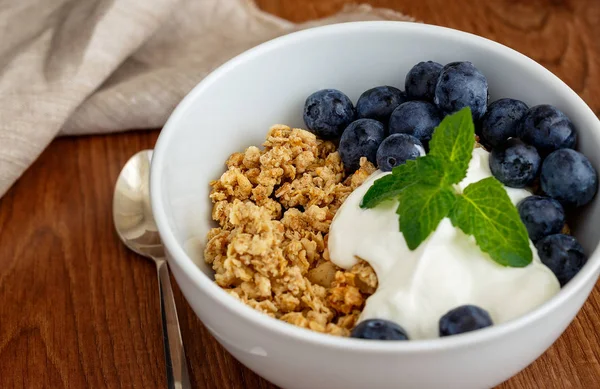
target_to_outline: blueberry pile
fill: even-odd
[[[396,166],[425,154],[434,130],[445,116],[468,106],[472,113],[480,143],[491,151],[489,163],[492,174],[507,187],[527,188],[536,194],[521,201],[517,206],[521,218],[532,240],[535,244],[541,261],[553,271],[562,286],[575,276],[588,259],[575,238],[563,233],[567,217],[566,212],[589,203],[597,193],[598,175],[588,159],[576,150],[577,130],[568,116],[552,105],[539,105],[530,107],[524,102],[510,98],[503,98],[490,103],[487,78],[470,62],[454,62],[444,65],[431,61],[417,63],[405,76],[404,91],[392,86],[377,86],[364,92],[354,106],[351,100],[339,90],[325,89],[315,92],[307,98],[304,108],[304,120],[308,130],[323,139],[339,140],[339,152],[347,174],[353,173],[359,166],[360,157],[365,157],[383,171],[390,171]],[[440,319],[440,337],[475,330],[492,324],[487,312],[475,306],[463,306],[453,310]],[[405,331],[396,324],[379,319],[360,323],[351,336],[369,339],[409,339]]]
[[[347,173],[352,173],[358,168],[360,158],[365,157],[384,171],[391,171],[393,167],[423,155],[427,149],[434,130],[439,124],[445,115],[453,113],[467,106],[471,108],[474,119],[479,123],[486,112],[488,100],[488,86],[486,77],[470,62],[454,62],[443,65],[430,61],[418,63],[406,74],[404,90],[391,86],[377,86],[362,93],[354,106],[349,98],[341,91],[334,89],[319,90],[308,97],[305,103],[303,117],[307,128],[322,139],[340,140],[339,151]],[[497,115],[490,118],[496,128]]]
[[[588,159],[582,154],[574,149],[577,141],[577,131],[571,120],[556,107],[549,105],[539,105],[529,108],[522,101],[511,99],[501,99],[490,104],[481,122],[481,140],[485,146],[492,149],[490,156],[490,169],[493,175],[507,187],[520,188],[528,188],[536,194],[521,201],[517,206],[521,219],[526,227],[530,238],[535,243],[540,260],[554,272],[562,287],[574,277],[583,266],[587,259],[581,246],[574,237],[562,233],[565,227],[567,212],[590,202],[596,194],[598,185],[598,175]]]

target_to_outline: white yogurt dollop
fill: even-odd
[[[488,311],[496,325],[527,313],[552,297],[561,289],[554,274],[540,260],[532,242],[533,263],[523,268],[502,267],[495,262],[477,246],[474,239],[453,226],[448,218],[444,218],[433,233],[413,252],[409,249],[399,228],[398,216],[395,212],[398,205],[398,201],[389,201],[371,209],[361,209],[359,205],[364,195],[375,180],[388,173],[378,171],[351,194],[338,211],[330,228],[328,245],[332,262],[346,270],[363,258],[372,266],[378,277],[379,285],[375,293],[369,297],[359,320],[374,318],[388,319],[401,325],[408,333],[409,339],[423,339],[439,337],[438,330],[439,319],[450,310],[464,304],[474,304]],[[466,178],[456,186],[459,191],[471,183],[492,176],[489,167],[489,153],[483,149],[478,148],[473,151]],[[531,194],[523,189],[505,188],[514,204]]]

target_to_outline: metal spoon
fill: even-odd
[[[131,157],[122,170],[116,184],[113,201],[113,218],[116,230],[120,238],[129,249],[145,257],[150,258],[155,262],[158,274],[160,296],[164,349],[166,361],[167,381],[168,389],[186,389],[191,388],[176,309],[163,247],[153,216],[150,204],[149,187],[149,175],[152,150],[143,150]]]

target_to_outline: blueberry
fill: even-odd
[[[442,118],[436,107],[430,103],[422,101],[410,101],[399,105],[391,114],[388,125],[390,134],[401,133],[412,135],[423,142],[427,142],[430,140],[434,130],[439,124]]]
[[[565,223],[565,214],[562,205],[557,201],[548,197],[538,196],[530,196],[519,202],[517,206],[520,217],[527,229],[530,239],[535,242],[546,236],[558,233],[561,231]]]
[[[516,137],[516,133],[518,125],[529,107],[523,102],[519,100],[507,98],[503,98],[492,103],[488,106],[487,111],[483,116],[481,122],[481,135],[485,143],[493,148],[499,146],[510,137]]]
[[[469,106],[474,120],[478,121],[486,112],[488,97],[488,85],[486,77],[470,62],[453,62],[444,66],[441,72],[435,88],[434,102],[443,113],[448,114],[458,111],[464,107]]]
[[[495,178],[508,187],[518,188],[522,188],[532,183],[538,173],[541,163],[541,159],[535,148],[524,143],[517,138],[511,138],[498,147],[492,150],[489,161],[490,169]]]
[[[543,192],[561,202],[565,205],[576,206],[580,206],[586,204],[591,201],[597,191],[598,181],[597,173],[589,161],[583,154],[571,149],[560,149],[547,156],[542,165],[541,172],[541,187]]]
[[[455,335],[480,329],[494,325],[488,312],[479,307],[472,305],[463,305],[451,310],[443,316],[441,318],[439,322],[439,333],[440,337]]]
[[[405,89],[408,98],[412,100],[422,100],[432,102],[434,97],[436,84],[443,66],[436,62],[429,61],[416,64],[407,74],[405,80]]]
[[[395,108],[406,100],[404,93],[400,90],[394,87],[388,86],[379,86],[365,91],[359,98],[356,105],[357,114],[359,118],[369,118],[377,120],[387,125],[387,123],[392,112]]]
[[[347,173],[351,173],[358,169],[361,156],[365,157],[372,163],[376,164],[376,154],[379,147],[385,137],[385,130],[383,124],[373,119],[358,119],[350,124],[344,131],[341,137],[339,147],[339,152],[346,171]]]
[[[409,339],[404,329],[396,323],[382,319],[370,319],[360,322],[351,332],[351,337],[356,338],[375,340],[407,340]]]
[[[563,286],[573,278],[585,264],[587,260],[582,247],[576,239],[570,235],[560,234],[554,234],[541,239],[536,245],[539,256],[541,260],[556,276],[561,286]]]
[[[535,146],[542,155],[546,155],[555,150],[565,148],[574,148],[576,143],[577,137],[576,130],[570,119],[562,112],[555,107],[550,105],[539,105],[531,108],[527,111],[517,129],[517,136],[527,143]]]
[[[305,101],[303,117],[308,130],[320,137],[324,139],[333,139],[339,137],[343,131],[354,119],[356,115],[355,109],[350,99],[343,93],[335,89],[324,89],[311,94]]]
[[[426,154],[425,153],[422,143],[416,138],[410,135],[404,134],[393,134],[389,136],[382,142],[377,151],[376,158],[378,167],[383,171],[390,171],[396,166],[404,163],[410,159],[415,159]]]

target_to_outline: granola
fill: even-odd
[[[209,232],[204,258],[215,270],[215,282],[229,293],[248,305],[266,314],[298,326],[329,334],[347,336],[355,324],[367,298],[377,288],[377,278],[371,266],[362,261],[346,272],[330,261],[327,248],[327,235],[334,215],[349,194],[377,169],[363,157],[357,172],[345,178],[342,162],[333,142],[320,140],[310,132],[277,124],[269,130],[262,150],[253,146],[240,153],[234,153],[226,162],[227,170],[219,179],[211,182],[212,218],[220,225]]]

